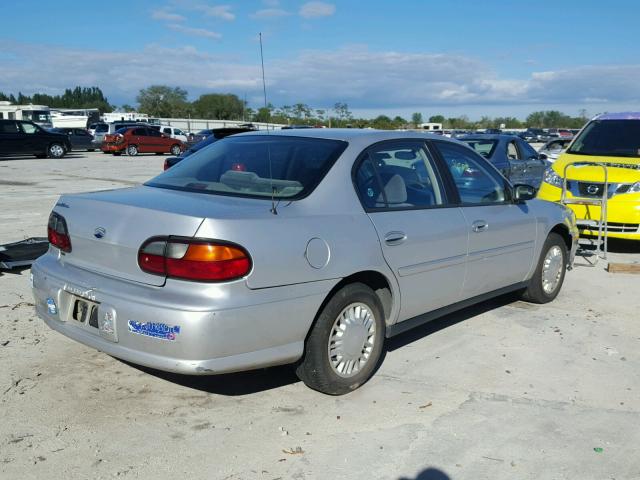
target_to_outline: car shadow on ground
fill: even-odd
[[[33,155],[13,155],[11,156],[0,156],[0,162],[7,161],[32,160],[57,160],[53,158],[38,158]],[[61,159],[76,158],[86,158],[86,151],[74,151],[64,155]]]
[[[393,337],[386,340],[385,346],[387,352],[392,352],[398,349],[432,334],[461,322],[472,319],[477,316],[492,310],[520,301],[520,295],[517,291],[481,302],[444,316],[438,318]]]
[[[208,393],[229,396],[238,396],[256,393],[300,382],[295,373],[295,365],[285,365],[244,372],[205,376],[192,376],[165,372],[116,359],[136,369],[156,377],[178,385]],[[505,295],[480,303],[435,320],[386,340],[381,360],[376,367],[376,371],[382,364],[387,352],[393,351],[443,329],[491,310],[510,304],[519,300],[518,293]],[[415,480],[449,478],[433,476],[420,476]]]
[[[229,396],[238,396],[256,393],[281,387],[299,382],[292,365],[286,365],[244,372],[217,375],[193,376],[165,372],[137,365],[121,360],[116,359],[136,369],[156,377],[178,385],[208,393]]]

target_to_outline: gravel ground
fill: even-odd
[[[297,381],[289,366],[216,377],[183,377],[138,368],[83,346],[52,331],[35,317],[28,283],[29,269],[0,273],[0,479],[82,478],[219,479],[410,479],[414,480],[541,479],[640,479],[640,275],[606,273],[604,261],[595,268],[577,267],[568,274],[563,291],[554,303],[542,306],[527,304],[509,295],[468,309],[392,339],[380,370],[368,384],[347,396],[334,398],[313,392]],[[59,193],[113,188],[142,182],[161,170],[163,156],[115,157],[96,153],[72,155],[62,160],[0,159],[0,244],[44,234],[48,214]],[[640,262],[640,248],[616,243],[612,261]]]

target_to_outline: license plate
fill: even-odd
[[[76,298],[73,302],[73,307],[71,313],[72,319],[95,328],[98,328],[98,306],[99,304],[85,300],[86,299]]]

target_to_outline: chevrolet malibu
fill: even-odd
[[[380,359],[385,339],[455,310],[509,291],[520,291],[526,300],[545,304],[557,296],[574,255],[578,235],[573,213],[561,205],[534,199],[532,187],[511,184],[485,159],[454,139],[406,132],[313,129],[247,133],[227,138],[199,151],[140,187],[60,196],[47,224],[51,248],[31,268],[37,313],[50,327],[71,338],[126,361],[166,371],[197,375],[218,374],[294,362],[298,376],[310,387],[328,394],[343,394],[359,387],[372,375]]]

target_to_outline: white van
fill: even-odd
[[[172,138],[180,140],[186,143],[187,141],[187,135],[183,131],[178,128],[173,127],[165,125],[161,125],[160,128],[161,133],[169,136]]]

